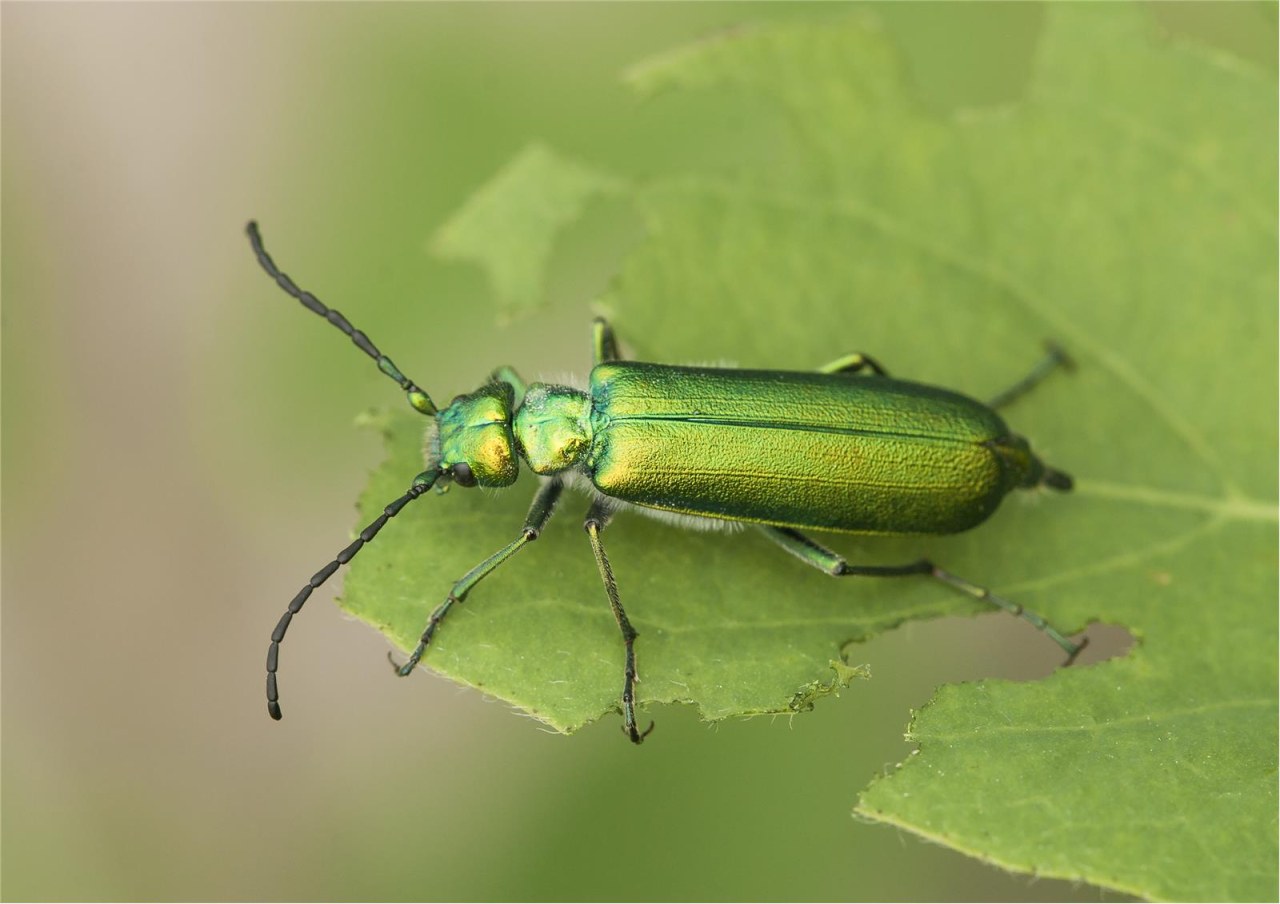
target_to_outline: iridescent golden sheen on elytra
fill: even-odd
[[[892,534],[959,532],[984,521],[1012,488],[1039,484],[1043,468],[993,410],[963,395],[927,386],[876,376],[684,367],[621,362],[598,365],[590,375],[590,454],[578,465],[604,495],[641,506],[688,514],[801,528]]]
[[[602,495],[638,506],[688,515],[789,527],[881,534],[948,534],[965,530],[985,520],[1012,488],[1038,486],[1045,468],[993,409],[958,393],[882,376],[690,367],[614,361],[595,366],[587,390],[533,382],[518,399],[508,383],[492,383],[456,400],[437,414],[438,442],[427,449],[428,470],[448,474],[458,463],[468,464],[479,486],[509,486],[516,477],[516,449],[535,473],[546,476],[572,471],[585,475]]]

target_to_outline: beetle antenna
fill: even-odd
[[[299,612],[313,591],[319,587],[343,565],[349,562],[363,546],[374,538],[386,523],[411,501],[425,494],[435,482],[434,476],[425,474],[418,478],[406,493],[386,506],[381,515],[361,531],[358,537],[323,568],[311,577],[290,603],[272,633],[266,661],[267,676],[266,687],[268,711],[273,719],[278,720],[283,717],[278,701],[277,672],[280,645],[294,615]]]
[[[265,249],[256,220],[247,223],[247,231],[253,250],[261,266],[285,292],[299,301],[309,310],[322,317],[349,337],[358,348],[375,360],[381,372],[397,382],[405,392],[411,405],[424,415],[434,415],[437,410],[428,394],[403,374],[387,356],[383,355],[362,331],[358,330],[338,311],[323,304],[313,294],[298,287],[291,278],[279,270]]]

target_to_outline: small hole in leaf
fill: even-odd
[[[1086,666],[1127,655],[1135,644],[1137,640],[1130,631],[1122,626],[1096,622],[1089,625],[1083,635],[1074,638],[1077,642],[1082,638],[1087,639],[1087,646],[1079,654],[1072,667]]]

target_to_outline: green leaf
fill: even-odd
[[[561,229],[577,220],[593,196],[618,191],[622,183],[606,173],[567,159],[540,144],[530,145],[480,189],[439,229],[430,246],[441,257],[472,261],[487,269],[497,298],[506,316],[520,315],[536,309],[543,302],[544,278],[555,238]]]
[[[982,528],[953,538],[824,538],[856,562],[900,562],[926,555],[1075,631],[1097,620],[1127,627],[1139,642],[1123,659],[1067,670],[1032,685],[990,681],[943,689],[910,727],[918,752],[862,794],[857,810],[1011,869],[1088,881],[1153,898],[1267,899],[1276,896],[1277,593],[1276,98],[1274,79],[1231,60],[1154,38],[1132,6],[1050,6],[1035,74],[1025,101],[1013,109],[949,121],[929,114],[903,89],[895,50],[872,22],[746,30],[681,50],[632,70],[640,92],[711,91],[758,101],[754,127],[774,157],[730,170],[660,173],[629,189],[648,231],[603,303],[638,356],[659,361],[734,359],[743,365],[810,368],[852,350],[872,351],[894,374],[989,396],[1026,371],[1046,336],[1065,344],[1080,366],[1012,407],[1007,417],[1054,464],[1078,477],[1072,496],[1016,495]],[[835,581],[782,557],[759,536],[683,533],[646,519],[621,517],[605,536],[625,606],[639,632],[640,702],[694,702],[706,718],[797,710],[847,683],[859,640],[909,619],[982,611],[980,604],[926,581]],[[477,587],[440,633],[425,663],[566,731],[617,708],[622,647],[575,511]],[[533,488],[528,479],[506,494],[455,492],[415,503],[350,571],[346,605],[407,649],[452,580],[515,537]],[[421,419],[400,413],[384,420],[391,456],[361,500],[366,521],[402,492],[420,465]],[[528,187],[515,180],[484,195],[491,221],[519,223],[530,205]],[[547,230],[530,240],[540,251],[503,278],[516,295],[542,283]]]
[[[860,608],[832,613],[829,580],[820,573],[777,568],[779,554],[762,537],[686,534],[643,518],[622,518],[604,536],[629,615],[643,638],[638,642],[643,702],[695,702],[708,720],[743,714],[801,711],[867,673],[838,661],[842,639],[867,636],[884,617]],[[434,670],[507,701],[557,729],[568,732],[617,709],[622,679],[621,640],[581,525],[580,508],[567,499],[538,542],[493,573],[450,616],[424,660]],[[413,648],[432,608],[443,600],[453,580],[518,536],[535,483],[528,478],[502,495],[453,489],[443,499],[429,493],[399,515],[394,526],[354,563],[346,582],[343,607],[386,633],[402,650]],[[386,434],[390,458],[372,477],[359,506],[365,522],[375,519],[385,504],[403,493],[421,464],[423,418],[395,411],[368,419]],[[747,601],[745,589],[758,582],[803,598],[781,615],[771,610],[768,596]],[[742,580],[698,580],[720,560]],[[788,586],[798,581],[811,586],[803,595]],[[748,541],[758,554],[744,556],[739,548]]]

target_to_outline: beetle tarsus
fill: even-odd
[[[1062,667],[1071,667],[1075,662],[1080,653],[1089,645],[1089,639],[1087,636],[1082,638],[1078,643],[1074,644],[1074,648],[1069,654]]]
[[[653,731],[656,723],[651,720],[650,724],[643,732],[639,732],[634,722],[627,725],[622,726],[623,733],[629,737],[633,744],[640,745]]]

